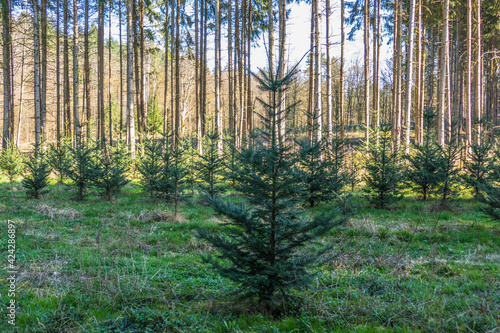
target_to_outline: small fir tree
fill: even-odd
[[[57,174],[58,178],[58,184],[64,184],[64,170],[66,170],[72,162],[71,156],[69,148],[70,146],[70,142],[68,139],[60,138],[57,144],[50,144],[48,151],[48,162],[53,171]]]
[[[500,163],[491,163],[491,172],[489,181],[484,183],[478,183],[477,185],[480,191],[479,199],[483,202],[489,205],[481,210],[488,215],[491,219],[496,220],[500,220],[500,185],[499,187],[500,179]],[[498,143],[494,152],[494,160],[499,161],[500,157],[500,151]]]
[[[199,177],[203,182],[200,186],[203,192],[204,192],[212,199],[223,190],[219,176],[223,173],[224,165],[218,151],[219,137],[217,131],[213,131],[206,134],[203,140],[203,154],[199,155],[199,159],[197,166]]]
[[[27,192],[27,197],[37,199],[42,195],[48,192],[46,189],[49,183],[49,177],[51,170],[46,154],[37,144],[34,151],[30,157],[25,163],[26,167],[26,173],[22,183]]]
[[[0,170],[4,172],[8,177],[11,183],[20,175],[21,175],[24,169],[24,157],[20,150],[15,146],[13,142],[7,142],[7,148],[1,151],[0,156]]]
[[[145,138],[142,144],[143,146],[139,157],[136,161],[136,168],[141,176],[141,182],[144,189],[150,193],[152,198],[155,192],[158,191],[158,183],[163,166],[163,151],[164,143],[161,139],[160,141],[150,138]]]
[[[119,192],[121,188],[129,182],[127,179],[126,175],[129,171],[131,162],[130,159],[130,154],[128,151],[128,147],[122,142],[118,142],[116,147],[107,146],[106,149],[101,151],[97,159],[96,158],[95,173],[91,184],[98,188],[103,198],[107,201],[111,200],[112,196]]]
[[[92,183],[96,174],[96,160],[97,146],[94,142],[82,140],[78,142],[75,147],[69,147],[70,155],[73,162],[66,166],[64,172],[67,177],[73,181],[71,185],[77,188],[76,200],[80,201],[84,199],[85,192]]]
[[[435,137],[431,130],[435,113],[428,109],[424,114],[424,132],[423,143],[413,144],[413,152],[405,157],[409,163],[409,171],[407,174],[407,178],[411,185],[414,191],[422,195],[424,201],[435,190],[439,180],[440,156],[441,152],[440,148],[436,143]]]
[[[367,186],[363,189],[369,197],[371,202],[375,207],[385,209],[389,205],[401,199],[402,195],[399,191],[400,182],[403,180],[402,169],[399,160],[399,155],[397,151],[391,147],[391,124],[382,124],[379,129],[379,140],[371,140],[367,150],[368,156],[366,166],[366,173],[363,178]]]
[[[492,159],[492,149],[493,145],[491,141],[482,140],[481,144],[474,143],[470,145],[470,150],[467,155],[468,159],[465,163],[465,173],[461,176],[464,180],[474,191],[475,196],[478,197],[481,183],[482,185],[487,184],[490,174]]]
[[[198,180],[198,172],[193,171],[196,170],[198,165],[199,155],[196,149],[195,145],[194,140],[190,139],[186,139],[185,144],[186,144],[185,159],[186,174],[185,181],[189,188],[192,196],[194,196],[195,186]]]
[[[271,94],[271,104],[258,99],[267,112],[261,118],[264,125],[258,132],[258,138],[246,148],[242,147],[238,152],[238,167],[235,172],[237,190],[245,196],[251,206],[247,208],[244,204],[236,205],[224,202],[217,197],[211,201],[216,211],[228,217],[230,222],[225,223],[221,234],[214,234],[201,229],[199,236],[214,245],[220,252],[215,258],[211,256],[204,257],[204,261],[209,263],[218,270],[221,275],[237,283],[240,287],[245,297],[256,297],[273,314],[279,304],[286,301],[291,289],[308,285],[314,275],[309,269],[316,265],[325,248],[316,252],[311,249],[304,251],[303,247],[326,233],[335,226],[345,221],[336,211],[330,214],[318,216],[311,220],[305,217],[297,205],[303,193],[303,187],[300,183],[301,174],[295,166],[296,160],[292,153],[290,140],[285,140],[278,129],[279,119],[283,119],[285,113],[280,110],[279,93],[284,92],[289,84],[293,82],[296,73],[295,69],[278,80],[274,74],[269,75],[261,70],[256,78],[262,92]],[[289,105],[285,112],[294,106]]]
[[[453,197],[456,193],[456,188],[460,179],[459,176],[459,169],[457,165],[457,161],[461,153],[461,149],[457,139],[456,130],[453,130],[450,142],[440,147],[440,155],[438,177],[439,181],[437,191],[441,198],[442,203],[445,203]],[[454,129],[456,126],[453,126]]]
[[[355,186],[359,184],[361,178],[362,164],[358,161],[362,160],[362,156],[360,156],[360,153],[356,151],[353,147],[349,147],[346,162],[346,167],[343,173],[346,185],[350,186],[352,192],[354,192]]]

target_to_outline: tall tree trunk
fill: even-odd
[[[313,0],[315,16],[315,44],[314,67],[314,77],[315,75],[314,83],[315,87],[314,102],[314,113],[316,124],[316,140],[319,141],[322,139],[322,93],[321,88],[322,84],[321,75],[321,32],[321,12],[319,6],[319,0]]]
[[[477,144],[481,143],[482,126],[481,121],[483,120],[482,107],[482,72],[483,68],[482,63],[482,49],[481,26],[481,0],[477,0],[476,11],[477,26],[476,31],[476,38],[477,48],[476,52],[477,56],[476,69],[476,91],[475,95],[476,99],[475,104],[475,116],[478,120],[476,127],[476,140]]]
[[[232,26],[232,0],[228,0],[228,95],[228,106],[229,134],[234,142],[234,107],[233,101],[234,95],[233,85],[232,58],[233,53],[232,44],[232,33],[233,35]],[[196,39],[197,37],[198,30],[196,30]],[[237,21],[235,25],[238,25]],[[198,81],[195,82],[198,84]],[[197,44],[197,38],[196,41]]]
[[[178,142],[178,137],[180,134],[181,125],[180,120],[180,97],[181,99],[180,90],[180,0],[176,0],[176,21],[175,25],[176,29],[175,48],[175,68],[176,72],[175,93],[175,127],[174,144],[177,148]]]
[[[121,141],[123,138],[124,117],[123,100],[123,63],[122,40],[122,1],[120,0],[118,1],[119,5],[119,25],[118,23],[119,29],[119,47],[120,75],[120,92],[119,96],[120,100],[120,122],[119,126],[120,138]],[[166,65],[167,61],[165,61]],[[166,94],[165,97],[166,99]]]
[[[380,125],[380,112],[381,114],[380,105],[380,92],[379,85],[380,63],[380,47],[381,43],[380,28],[380,18],[381,0],[376,0],[374,6],[374,10],[373,35],[373,111],[376,115],[375,126],[378,133],[378,129]],[[377,141],[378,139],[378,135],[377,133]]]
[[[104,40],[104,1],[100,1],[98,7],[98,34],[97,38],[98,50],[98,103],[98,113],[99,131],[98,138],[101,144],[101,148],[104,149],[106,140],[105,135],[105,128],[104,105]]]
[[[216,19],[215,26],[215,37],[215,68],[214,72],[215,76],[215,129],[219,135],[218,146],[218,150],[220,156],[222,153],[222,113],[220,109],[220,55],[221,51],[220,46],[220,38],[221,34],[220,31],[221,27],[220,14],[220,0],[216,0],[215,2],[216,7],[215,18]]]
[[[78,146],[80,142],[80,135],[79,112],[79,75],[78,58],[79,54],[78,43],[79,36],[78,27],[78,19],[77,0],[73,0],[73,42],[74,46],[73,51],[73,112],[74,124],[75,142]]]
[[[64,71],[64,87],[63,91],[64,95],[63,99],[64,101],[64,134],[67,138],[71,138],[71,120],[70,97],[70,89],[69,66],[69,44],[68,29],[69,11],[68,0],[63,0],[64,14],[64,22],[63,43],[63,47],[64,65],[63,63]]]
[[[330,19],[331,11],[330,0],[326,0],[326,36],[325,34],[326,42],[326,79],[327,101],[326,107],[327,109],[327,121],[328,141],[330,145],[333,137],[333,120],[332,91],[332,76],[331,61],[330,50],[331,46],[330,41]]]
[[[140,89],[139,102],[138,106],[141,114],[140,133],[146,133],[147,112],[145,106],[145,81],[144,58],[145,43],[144,38],[144,0],[139,0],[139,23],[140,43],[139,48],[140,46]],[[141,141],[142,139],[142,135],[139,139]]]
[[[285,56],[286,48],[286,0],[279,0],[279,70],[278,75],[280,79],[284,77],[286,66]],[[286,93],[281,91],[278,97],[280,102],[280,115],[278,124],[280,132],[280,140],[285,140],[286,126]],[[250,47],[248,47],[248,52],[250,51]],[[328,47],[327,52],[328,54]]]
[[[23,26],[23,39],[22,46],[21,65],[20,84],[19,107],[19,115],[17,132],[16,143],[16,147],[18,147],[19,149],[22,124],[23,108],[24,81],[25,61],[26,36],[26,19],[23,20],[25,20]]]
[[[415,0],[410,0],[410,10],[408,38],[407,68],[406,81],[406,98],[405,109],[406,115],[405,138],[405,151],[408,155],[410,146],[411,122],[411,115],[412,97],[413,69],[413,64],[414,42],[414,36],[415,14]]]
[[[365,0],[364,7],[364,70],[364,93],[365,111],[365,140],[367,147],[369,143],[370,127],[370,114],[369,93],[370,89],[369,84],[370,69],[369,62],[369,40],[370,18],[370,10],[369,8],[370,4],[369,0]]]
[[[109,140],[111,146],[113,142],[113,140],[112,119],[111,86],[111,30],[112,12],[112,8],[113,4],[112,0],[110,0],[109,13],[109,17],[108,28],[109,32],[108,39],[108,104],[109,120],[108,118],[109,124]]]
[[[165,83],[164,86],[164,101],[163,105],[164,111],[164,124],[163,131],[165,135],[169,129],[168,124],[167,99],[168,89],[168,67],[169,59],[168,55],[169,38],[169,0],[164,0],[165,10],[165,20],[164,24],[165,36],[165,47],[164,70]],[[196,34],[195,45],[196,43],[196,65],[198,65],[198,34]],[[196,7],[195,12],[195,18],[196,16],[195,24],[199,24],[197,20],[198,16],[197,6],[199,0],[195,0]],[[198,111],[199,104],[198,103],[199,99],[198,94],[198,89],[196,91],[196,101],[197,113]],[[196,81],[196,86],[198,87],[198,74],[195,75]],[[198,28],[196,25],[196,33],[198,33]],[[195,70],[198,70],[197,66]]]
[[[133,156],[135,153],[135,129],[134,106],[134,74],[133,67],[134,69],[133,56],[133,19],[132,21],[133,1],[135,0],[127,0],[127,112],[129,131],[128,129],[129,136],[128,140],[130,144],[130,149]]]
[[[59,0],[57,0],[56,5],[56,120],[57,144],[58,148],[60,147],[61,131],[61,105],[60,101],[61,97],[60,80],[60,28],[59,24],[60,20],[60,5]],[[88,32],[88,27],[86,27],[85,31]],[[86,17],[88,23],[88,12]]]
[[[440,66],[440,100],[438,112],[438,142],[442,147],[445,143],[445,131],[446,127],[445,122],[446,112],[446,85],[447,67],[448,47],[449,25],[449,0],[445,0],[443,11],[443,26],[442,45]]]
[[[46,130],[46,116],[47,110],[46,106],[47,78],[47,0],[41,0],[41,37],[40,41],[41,45],[41,71],[40,94],[40,101],[41,123],[41,130],[42,142],[46,139],[47,135]]]
[[[34,91],[35,113],[35,143],[37,147],[41,142],[41,125],[40,102],[40,52],[39,29],[39,17],[38,0],[32,0],[34,23],[33,21],[34,41]]]
[[[4,106],[3,125],[2,148],[6,149],[10,141],[13,140],[13,135],[10,134],[13,132],[13,118],[11,115],[13,111],[12,109],[13,105],[12,101],[13,97],[11,83],[11,56],[12,58],[11,47],[10,6],[9,0],[2,0],[1,4],[2,6],[2,17],[3,57],[3,80]],[[34,13],[36,13],[36,3],[33,2]],[[37,34],[36,30],[34,34]]]
[[[345,138],[344,121],[344,95],[345,97],[344,90],[344,61],[345,63],[344,54],[345,41],[344,22],[344,0],[341,0],[341,39],[340,71],[339,104],[339,117],[338,121],[340,122],[340,130],[341,138],[343,139]]]
[[[84,81],[84,98],[86,125],[86,133],[87,139],[91,139],[91,123],[92,117],[91,110],[90,87],[90,66],[89,43],[89,0],[85,0],[85,19],[84,42]],[[121,24],[120,26],[120,32],[121,30]]]
[[[247,100],[246,105],[247,129],[247,133],[251,133],[253,129],[253,111],[252,98],[251,79],[251,75],[249,70],[247,70],[246,97]],[[246,68],[251,69],[251,44],[252,22],[252,1],[248,1],[248,6],[247,15],[248,15],[246,27],[247,27],[247,37],[246,42],[247,44],[246,49],[247,63]]]

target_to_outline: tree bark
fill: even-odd
[[[132,22],[133,0],[127,0],[127,112],[129,131],[129,136],[128,140],[130,145],[130,148],[132,155],[135,155],[135,130],[134,107],[134,74],[133,67],[134,69],[133,56],[133,29]]]
[[[369,7],[370,3],[369,0],[365,0],[364,7],[364,84],[365,120],[365,142],[368,147],[369,142],[370,130],[370,116],[369,93],[370,89],[369,85],[370,83],[369,78],[370,74],[369,59],[369,40],[370,18],[370,11]]]
[[[406,154],[409,154],[410,143],[411,125],[411,108],[412,104],[413,74],[413,64],[414,42],[415,8],[415,0],[411,0],[410,3],[409,31],[407,61],[406,88],[406,97],[405,110],[406,114],[405,139],[405,150]]]
[[[2,6],[2,24],[3,32],[2,30],[3,44],[3,82],[4,104],[3,125],[2,148],[6,149],[10,141],[13,140],[13,119],[12,115],[13,111],[13,102],[12,104],[13,97],[11,83],[11,78],[12,74],[10,65],[12,56],[11,51],[10,5],[9,0],[2,0],[1,4]],[[35,14],[35,2],[33,2],[34,12]]]
[[[77,0],[73,0],[73,42],[74,46],[73,51],[73,110],[75,141],[76,145],[79,145],[80,141],[80,135],[79,112],[79,75],[78,58],[79,54],[78,43],[79,36],[78,27],[78,21]]]

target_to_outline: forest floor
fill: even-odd
[[[214,249],[196,237],[195,230],[201,227],[218,232],[222,220],[211,208],[200,203],[199,198],[190,199],[181,205],[181,217],[177,222],[172,219],[171,207],[143,192],[137,182],[132,182],[111,202],[105,202],[93,191],[84,202],[73,201],[74,190],[53,184],[42,200],[28,200],[19,183],[0,182],[0,243],[4,268],[8,266],[8,219],[16,222],[16,326],[9,325],[6,307],[9,303],[7,269],[2,269],[0,289],[1,307],[0,332],[347,332],[390,332],[500,332],[500,224],[488,220],[480,211],[482,204],[466,196],[453,201],[445,210],[436,200],[421,201],[409,195],[392,210],[361,209],[345,224],[331,231],[321,242],[335,245],[331,255],[309,289],[296,291],[283,316],[275,318],[263,314],[251,303],[240,301],[234,293],[235,285],[220,276],[200,259],[200,255],[215,253]],[[325,204],[308,211],[313,214],[325,208]],[[238,198],[226,193],[227,199]],[[359,196],[360,205],[367,205]]]

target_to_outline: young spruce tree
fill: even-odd
[[[49,183],[49,177],[51,170],[46,154],[40,147],[39,145],[36,145],[34,151],[30,157],[25,163],[26,169],[25,167],[26,173],[22,183],[27,192],[27,196],[30,198],[39,199],[41,195],[42,195],[48,192],[46,189]]]
[[[197,166],[199,177],[203,182],[200,186],[203,192],[204,192],[212,199],[222,191],[221,183],[219,178],[223,171],[224,165],[218,150],[218,145],[219,137],[216,131],[208,132],[203,139],[203,154],[199,155],[199,159]]]
[[[382,124],[379,129],[379,140],[371,140],[367,150],[368,156],[366,166],[366,173],[364,177],[366,185],[364,189],[365,193],[369,196],[370,200],[375,207],[385,209],[389,205],[401,199],[402,195],[399,191],[399,185],[403,178],[401,166],[399,162],[399,154],[391,145],[391,124]]]
[[[266,310],[275,314],[278,307],[284,304],[291,289],[307,286],[314,275],[312,269],[318,262],[320,255],[327,250],[302,249],[309,243],[315,240],[346,220],[336,210],[309,220],[298,206],[304,190],[300,180],[301,174],[296,167],[296,158],[292,153],[290,140],[285,140],[278,129],[279,119],[283,119],[290,106],[284,111],[280,111],[279,96],[295,78],[295,69],[280,79],[273,73],[268,74],[261,70],[259,74],[255,76],[261,91],[271,96],[269,103],[259,99],[266,112],[261,118],[264,127],[258,130],[258,136],[248,148],[241,147],[237,155],[239,162],[235,173],[237,190],[244,195],[250,205],[226,203],[217,197],[211,201],[216,211],[228,217],[230,221],[224,224],[222,233],[210,233],[205,230],[199,230],[199,236],[206,240],[220,251],[215,257],[209,256],[202,258],[217,269],[220,274],[238,284],[244,297],[256,297]]]
[[[438,177],[438,186],[437,191],[441,198],[441,202],[444,204],[456,194],[456,188],[459,181],[459,169],[457,165],[457,160],[461,153],[461,148],[458,142],[456,131],[456,123],[452,127],[451,140],[440,148],[440,155]]]
[[[112,196],[119,192],[121,188],[129,182],[126,177],[126,175],[130,168],[131,161],[127,146],[122,142],[118,142],[116,147],[107,146],[106,149],[102,150],[96,160],[95,173],[91,184],[98,188],[104,200],[108,201],[111,200]]]
[[[423,200],[427,200],[428,196],[435,190],[439,180],[440,158],[441,151],[439,145],[438,146],[432,131],[432,124],[435,117],[435,113],[428,109],[424,114],[424,132],[423,143],[413,144],[413,152],[406,156],[409,163],[410,168],[407,174],[407,178],[414,191],[422,195]]]
[[[343,180],[340,175],[340,169],[342,165],[343,157],[343,141],[336,140],[332,141],[333,152],[329,150],[329,144],[323,140],[317,140],[315,135],[312,135],[312,142],[305,138],[297,142],[299,152],[298,165],[303,175],[302,180],[305,190],[303,197],[306,202],[312,207],[317,203],[335,199],[343,186]],[[317,118],[314,114],[308,118],[313,123],[308,126],[313,129],[313,133],[317,131]]]
[[[497,163],[491,163],[491,173],[488,182],[482,183],[478,183],[477,185],[480,191],[480,200],[489,205],[481,210],[488,215],[494,220],[500,220],[500,164]],[[497,143],[496,147],[494,151],[494,160],[499,161],[500,157],[500,148]]]
[[[0,170],[4,172],[8,177],[11,184],[18,176],[22,174],[24,167],[24,157],[20,150],[15,146],[13,142],[9,142],[6,149],[2,150],[0,154]]]
[[[60,138],[58,144],[53,143],[49,145],[48,154],[48,163],[58,176],[58,184],[64,184],[64,172],[69,166],[72,162],[72,160],[69,149],[71,144],[68,139]]]
[[[491,164],[493,160],[492,155],[492,149],[493,145],[491,141],[487,141],[483,139],[480,145],[476,143],[471,144],[468,154],[468,159],[465,164],[465,172],[462,177],[465,181],[474,191],[475,196],[478,197],[481,185],[487,184],[491,169]]]
[[[93,141],[77,140],[78,142],[75,147],[69,147],[69,150],[72,161],[73,162],[65,166],[64,174],[72,181],[72,186],[77,188],[76,200],[81,201],[84,199],[85,192],[91,185],[94,179],[96,172],[96,162],[97,146]]]
[[[158,191],[158,183],[163,167],[163,151],[164,143],[163,141],[159,141],[153,138],[144,138],[142,145],[142,149],[138,159],[136,161],[136,167],[141,177],[141,182],[144,189],[150,193],[152,198],[155,192]]]

